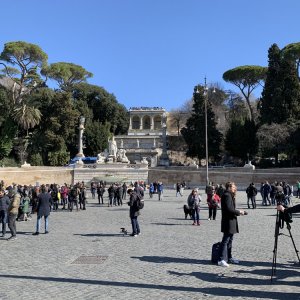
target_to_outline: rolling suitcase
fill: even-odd
[[[220,256],[220,252],[221,242],[219,242],[214,244],[213,244],[212,248],[211,261],[213,263],[218,263]]]

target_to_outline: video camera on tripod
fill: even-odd
[[[280,186],[278,186],[277,189],[275,196],[275,198],[277,205],[281,205],[285,208],[287,208],[287,204],[286,197],[283,192],[283,188]],[[291,213],[287,213],[285,209],[284,212],[279,211],[278,214],[280,225],[281,230],[284,226],[284,222],[288,223],[292,223],[293,222]]]
[[[282,212],[283,211],[277,211],[275,227],[275,237],[273,253],[272,271],[271,280],[272,283],[273,277],[276,273],[277,252],[278,246],[278,239],[279,235],[286,235],[282,233],[280,233],[280,229],[283,229],[285,222],[289,235],[288,235],[291,239],[300,265],[300,263],[299,252],[296,247],[291,231],[291,227],[290,223],[294,222],[293,221],[292,218],[292,214],[287,212],[287,210],[286,209]],[[284,208],[287,208],[285,201],[285,196],[283,192],[282,186],[278,186],[277,189],[275,197],[276,203],[277,201],[277,206],[281,204]]]

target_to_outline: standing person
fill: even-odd
[[[159,201],[163,199],[163,183],[161,182],[159,182],[157,186],[158,199]]]
[[[220,249],[220,258],[218,262],[218,266],[227,267],[229,266],[228,262],[233,264],[237,264],[240,262],[232,257],[232,243],[234,234],[239,233],[238,227],[237,216],[246,214],[243,210],[236,210],[236,202],[235,200],[237,188],[234,182],[227,182],[225,186],[226,190],[221,198],[221,207],[222,213],[221,228],[221,232],[223,232],[223,236]]]
[[[217,194],[215,190],[214,189],[212,196],[209,201],[207,198],[207,202],[209,210],[209,215],[208,220],[211,220],[212,217],[214,221],[215,219],[216,221],[217,208],[219,207],[220,203],[220,198],[218,194]]]
[[[28,195],[28,190],[24,190],[23,194],[22,207],[21,206],[22,211],[23,221],[31,220],[31,218],[29,218],[29,209],[30,199]]]
[[[250,210],[250,205],[249,201],[251,200],[252,205],[252,209],[255,209],[256,207],[256,200],[257,190],[254,184],[255,183],[251,183],[246,190],[247,196],[247,205]]]
[[[128,188],[125,182],[124,182],[122,186],[122,199],[125,200],[126,200],[127,188]]]
[[[103,197],[104,191],[105,193],[105,189],[103,185],[104,184],[99,183],[97,186],[98,204],[99,202],[99,205],[101,200],[102,204],[104,203]]]
[[[153,198],[154,191],[154,187],[153,183],[150,183],[149,190],[149,197],[152,198]]]
[[[11,232],[11,237],[10,237],[7,239],[8,241],[17,239],[16,238],[16,219],[18,214],[18,210],[20,205],[20,198],[21,198],[18,192],[16,187],[14,187],[9,189],[8,197],[10,198],[10,203],[8,207],[8,226]]]
[[[61,187],[61,192],[60,190],[62,202],[63,206],[62,210],[63,208],[63,210],[66,209],[66,205],[68,204],[68,195],[69,191],[66,182],[65,185]]]
[[[84,184],[82,182],[79,187],[79,199],[80,209],[85,210],[86,210],[86,201],[87,197],[86,192],[86,188]]]
[[[132,229],[132,233],[131,236],[135,237],[138,235],[140,235],[140,229],[138,221],[138,217],[140,214],[140,212],[138,206],[138,198],[140,197],[133,189],[129,188],[127,191],[127,194],[128,192],[130,198],[128,204],[130,207],[129,215],[131,220]]]
[[[271,205],[271,201],[270,200],[269,195],[271,191],[271,187],[269,183],[267,182],[269,181],[265,181],[265,183],[264,183],[262,188],[263,200],[262,205],[263,205],[267,206],[269,202],[269,205]]]
[[[200,210],[200,206],[201,198],[199,194],[198,193],[197,189],[193,189],[191,193],[188,197],[188,198],[187,202],[190,209],[192,209],[193,223],[192,225],[196,225],[200,226],[200,220],[199,216]]]
[[[38,196],[37,215],[36,232],[32,234],[35,235],[39,235],[40,226],[41,218],[44,217],[45,223],[45,234],[47,234],[49,233],[48,228],[49,221],[48,221],[50,213],[50,208],[52,200],[51,195],[49,194],[47,189],[45,185],[42,185],[41,188],[41,192]]]
[[[112,183],[108,189],[108,195],[109,199],[108,206],[113,206],[114,194],[114,188]]]
[[[8,213],[8,209],[10,202],[9,198],[6,194],[5,196],[5,192],[2,187],[0,191],[0,221],[2,224],[2,237],[4,238],[6,234],[6,226]]]
[[[96,191],[96,183],[95,182],[91,182],[91,189],[92,199],[95,199]]]

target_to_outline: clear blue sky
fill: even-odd
[[[290,43],[300,42],[299,12],[300,0],[144,0],[12,0],[1,2],[0,48],[2,52],[5,42],[21,40],[39,45],[49,56],[49,63],[60,62],[71,62],[82,66],[95,75],[88,83],[101,86],[116,96],[117,100],[128,108],[132,106],[162,106],[168,110],[179,107],[192,96],[194,85],[203,83],[205,75],[209,84],[219,82],[224,88],[236,90],[234,86],[223,81],[221,76],[226,70],[242,65],[258,65],[267,66],[268,48],[275,42],[281,48]]]

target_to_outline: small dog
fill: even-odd
[[[121,230],[121,234],[122,232],[124,236],[128,234],[127,230],[123,227],[121,229],[120,227]]]
[[[185,219],[187,219],[188,214],[192,220],[192,209],[189,208],[188,205],[185,204],[183,207],[184,212],[185,216]]]

